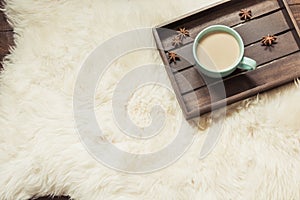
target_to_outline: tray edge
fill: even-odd
[[[212,104],[208,105],[192,110],[188,111],[183,99],[181,95],[176,92],[175,88],[173,88],[175,95],[181,100],[177,100],[177,101],[182,109],[182,112],[186,120],[189,120],[194,118],[199,117],[210,112],[212,107],[216,108],[214,110],[218,109],[222,109],[225,104],[225,108],[231,104],[236,103],[242,100],[271,90],[292,82],[294,80],[298,78],[288,79],[281,81],[276,85],[265,84],[251,89],[249,90],[250,92],[246,94],[243,94],[244,92],[237,94],[240,96],[237,101],[232,99],[235,95],[232,96],[219,101]],[[231,1],[232,0],[222,0],[212,4],[185,14],[171,20],[169,20],[161,24],[157,25],[152,29],[156,31],[154,35],[157,46],[158,44],[161,48],[160,50],[158,47],[159,53],[163,52],[162,47],[161,41],[159,40],[159,36],[156,30],[158,28],[162,28],[162,27],[180,20],[195,14],[209,9]],[[286,0],[277,0],[282,2],[284,7],[285,8],[299,38],[300,36],[300,29],[296,20],[291,10],[289,5]],[[173,87],[175,84],[176,89],[179,89],[177,85],[172,81],[177,81],[168,75],[168,76]],[[164,63],[167,71],[171,70],[170,66]],[[161,56],[163,61],[165,62],[165,55]]]
[[[222,4],[228,2],[232,1],[230,0],[221,0],[219,1],[214,3],[206,6],[199,9],[197,9],[195,10],[182,15],[176,18],[174,18],[170,20],[168,20],[162,23],[155,26],[154,28],[162,28],[162,27],[175,22],[177,21],[185,18],[195,14],[199,12],[202,12],[209,9]]]
[[[158,50],[160,54],[166,71],[170,81],[173,90],[175,94],[180,107],[181,107],[184,117],[187,118],[187,113],[188,113],[186,105],[184,104],[184,100],[182,96],[178,93],[179,89],[174,76],[170,76],[170,72],[172,75],[172,71],[169,64],[165,64],[169,61],[166,58],[161,41],[160,39],[159,41],[159,37],[156,26],[155,28],[152,29],[152,30],[155,40],[156,45]]]
[[[297,23],[292,11],[291,10],[289,5],[286,0],[282,0],[283,3],[286,9],[293,24],[293,26],[294,26],[297,33],[300,38],[300,30],[298,24],[299,23]]]

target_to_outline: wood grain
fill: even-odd
[[[227,97],[226,101],[229,104],[237,101],[251,96],[257,93],[265,91],[279,86],[288,82],[294,78],[292,77],[300,77],[300,67],[299,62],[300,52],[296,53],[267,64],[263,67],[245,74],[243,74],[216,84],[211,86],[209,91],[207,87],[203,87],[193,93],[190,93],[183,96],[185,102],[188,110],[188,118],[193,118],[195,114],[199,113],[199,108],[202,114],[210,111],[210,103],[211,98],[208,96],[212,95],[215,100],[215,105],[217,109],[217,104],[221,104],[223,102],[217,102],[224,99],[219,99],[218,95],[219,93],[214,92],[214,88],[220,87],[217,84],[224,84],[225,89]],[[195,100],[195,96],[197,97]]]
[[[198,72],[194,66],[195,62],[192,53],[192,40],[186,40],[183,46],[171,49],[181,57],[181,61],[176,64],[168,64],[164,47],[168,47],[168,31],[164,31],[165,35],[160,35],[156,37],[161,48],[160,52],[166,66],[166,69],[169,76],[177,98],[187,119],[199,116],[199,111],[204,112],[208,112],[212,106],[224,106],[224,103],[232,103],[258,93],[291,81],[295,78],[299,77],[299,68],[295,68],[296,64],[300,62],[299,54],[300,44],[299,33],[297,23],[300,19],[294,14],[296,20],[290,15],[293,13],[299,13],[297,3],[292,6],[290,10],[288,6],[283,0],[261,1],[244,1],[252,6],[255,13],[260,9],[265,12],[260,13],[251,20],[246,22],[240,22],[236,15],[241,5],[241,1],[233,0],[222,5],[200,13],[193,14],[192,16],[185,18],[164,26],[168,28],[173,28],[173,33],[176,28],[185,26],[191,30],[191,36],[197,35],[198,28],[213,24],[228,24],[239,32],[243,39],[245,44],[245,56],[253,58],[258,62],[258,69],[251,71],[236,70],[233,74],[221,80],[206,77]],[[261,38],[268,34],[276,34],[278,43],[271,47],[265,47],[260,43]],[[226,92],[226,96],[217,96],[221,94],[217,87],[224,81]],[[219,16],[224,16],[213,18],[212,15]],[[235,19],[236,24],[232,23]],[[268,9],[264,10],[267,6],[268,4]],[[282,74],[282,77],[277,77]]]
[[[298,26],[300,27],[300,4],[298,5],[294,5],[290,6],[290,8],[296,21],[297,21]]]
[[[278,11],[265,17],[255,20],[251,21],[246,24],[242,24],[239,26],[234,28],[241,36],[243,38],[245,46],[246,46],[255,42],[259,42],[264,35],[271,34],[278,34],[286,31],[291,29],[286,20],[282,11]],[[182,57],[183,62],[179,62],[170,66],[175,71],[181,70],[191,66],[195,64],[192,52],[192,48],[193,42],[184,46],[178,48],[173,51]],[[264,27],[262,28],[256,28],[258,27]]]
[[[287,0],[287,3],[291,5],[296,4],[300,4],[300,0]]]
[[[278,43],[272,47],[268,47],[262,46],[260,42],[245,48],[245,56],[253,58],[257,61],[258,66],[276,59],[283,57],[299,50],[299,46],[298,46],[292,33],[290,31],[286,33],[278,36]],[[205,82],[203,76],[193,67],[175,74],[175,79],[179,87],[180,93],[184,94],[193,90],[214,82],[215,80],[211,78],[205,77]],[[183,79],[189,80],[189,84],[184,84]],[[231,76],[236,76],[237,74],[235,73]],[[240,70],[239,73],[243,73]],[[227,79],[231,77],[230,75]]]
[[[235,26],[244,22],[240,19],[238,15],[240,9],[247,8],[253,10],[253,20],[268,12],[272,11],[277,10],[283,6],[275,0],[246,0],[244,1],[233,1],[226,3],[222,6],[215,7],[203,12],[193,15],[189,17],[170,24],[166,26],[162,27],[161,31],[158,32],[162,41],[163,48],[167,51],[174,49],[171,43],[172,39],[176,34],[176,30],[177,30],[181,27],[185,27],[190,29],[191,38],[189,38],[183,41],[184,44],[187,44],[193,41],[193,38],[204,28],[214,24],[221,24],[229,26]],[[225,6],[228,9],[224,9]],[[164,31],[163,29],[169,29]],[[172,31],[168,30],[174,30]]]
[[[234,29],[240,34],[243,39],[245,45],[248,45],[254,42],[260,41],[262,37],[268,34],[275,34],[280,33],[287,30],[291,28],[288,24],[282,11],[278,11],[278,12],[273,13],[262,18],[260,18],[256,20],[250,21],[247,23],[242,24],[242,25],[235,28]]]

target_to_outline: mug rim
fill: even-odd
[[[242,60],[244,56],[244,44],[242,39],[238,32],[233,29],[230,27],[223,25],[212,25],[208,27],[199,32],[194,41],[193,46],[193,55],[197,65],[206,70],[209,72],[216,73],[223,73],[227,72],[236,68]],[[230,66],[224,69],[220,70],[213,70],[206,67],[199,62],[198,57],[196,53],[199,40],[209,33],[215,32],[217,31],[223,31],[230,34],[235,37],[235,38],[239,44],[240,48],[240,53],[239,57],[235,63],[234,63]]]

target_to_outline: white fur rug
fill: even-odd
[[[0,95],[0,199],[7,200],[26,199],[36,195],[40,196],[48,194],[59,195],[69,195],[75,199],[212,199],[300,199],[300,127],[299,123],[300,107],[300,91],[296,84],[292,83],[272,91],[230,106],[223,126],[221,139],[211,154],[203,160],[199,160],[199,153],[209,127],[209,119],[198,119],[198,129],[194,142],[188,151],[173,165],[153,173],[138,175],[122,173],[106,167],[94,159],[87,151],[81,142],[75,129],[72,104],[72,98],[76,77],[82,63],[87,55],[100,43],[121,32],[141,27],[151,27],[213,2],[186,0],[154,0],[150,1],[132,0],[104,1],[98,0],[45,0],[41,1],[31,0],[6,0],[7,4],[5,10],[16,32],[16,46],[4,63],[5,70],[1,72]],[[111,96],[114,85],[119,79],[136,66],[151,62],[161,63],[157,52],[147,51],[142,53],[136,52],[124,57],[113,63],[111,69],[106,72],[103,81],[103,88],[98,88],[96,96],[96,113],[98,121],[106,132],[107,138],[120,148],[134,152],[148,152],[155,151],[163,145],[168,143],[180,118],[180,109],[173,95],[159,88],[144,87],[135,92],[128,106],[128,111],[133,121],[140,126],[149,123],[150,99],[145,94],[152,94],[166,110],[166,125],[162,136],[149,141],[141,142],[133,141],[122,135],[111,119]]]

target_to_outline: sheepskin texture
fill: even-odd
[[[217,1],[191,0],[153,0],[149,1],[137,0],[42,0],[6,0],[5,11],[16,33],[15,37],[16,47],[11,50],[11,55],[7,56],[4,62],[4,69],[1,73],[0,96],[0,199],[7,200],[26,199],[33,196],[54,195],[69,195],[74,199],[86,200],[103,199],[260,199],[300,199],[300,127],[299,122],[300,108],[299,104],[300,94],[297,81],[232,105],[228,106],[220,140],[211,154],[203,160],[199,159],[200,149],[210,127],[209,115],[194,120],[194,125],[197,130],[193,144],[181,158],[170,166],[153,173],[134,175],[113,170],[96,161],[88,152],[82,143],[75,129],[72,101],[75,82],[82,63],[88,54],[97,46],[111,37],[122,32],[142,27],[152,27]],[[152,103],[160,102],[166,111],[167,125],[158,140],[154,138],[140,143],[122,135],[111,118],[111,99],[114,87],[118,80],[135,67],[147,63],[162,63],[157,51],[146,50],[142,52],[134,52],[117,60],[105,74],[101,88],[98,88],[95,97],[96,112],[98,123],[102,126],[107,138],[120,148],[132,152],[148,152],[155,151],[163,145],[169,143],[181,115],[181,111],[173,94],[157,86],[153,87],[146,86],[137,90],[128,103],[128,112],[135,123],[141,126],[150,123],[149,114]]]

